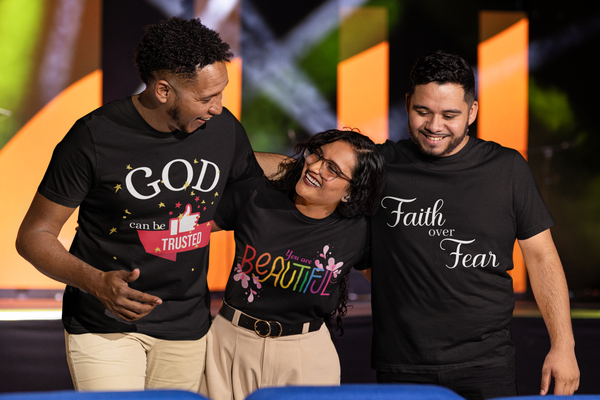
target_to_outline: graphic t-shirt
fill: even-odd
[[[511,340],[509,326],[514,306],[512,279],[508,273],[513,267],[512,257],[515,239],[528,239],[555,224],[541,197],[529,166],[518,152],[491,142],[470,138],[465,147],[456,154],[448,157],[432,157],[424,155],[409,139],[379,146],[387,161],[387,180],[379,210],[371,220],[372,303],[374,326],[372,365],[375,370],[417,372],[449,365],[508,365],[514,354],[514,344]]]
[[[80,207],[78,218],[79,227],[70,250],[73,255],[102,271],[140,269],[140,279],[128,284],[132,288],[160,297],[164,302],[138,321],[128,322],[114,316],[93,295],[68,285],[63,300],[63,322],[68,333],[83,333],[140,332],[160,339],[193,340],[202,337],[210,326],[210,301],[206,279],[210,231],[214,212],[227,184],[262,174],[241,124],[227,109],[191,134],[180,132],[166,133],[155,130],[139,115],[130,97],[106,105],[78,120],[55,150],[46,174],[38,190],[45,198],[67,207]]]
[[[248,180],[232,186],[222,200],[215,216],[215,223],[221,228],[234,231],[236,246],[235,258],[224,296],[226,302],[233,307],[257,318],[278,321],[283,324],[300,324],[324,317],[336,309],[340,298],[339,285],[352,266],[357,269],[367,268],[361,262],[368,236],[366,219],[362,217],[344,218],[337,211],[324,219],[313,219],[299,212],[288,194],[276,189],[265,177],[252,181]]]

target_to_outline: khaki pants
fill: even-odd
[[[84,334],[70,334],[65,332],[67,359],[75,389],[81,391],[117,391],[155,389],[177,389],[198,392],[203,375],[206,351],[206,336],[201,339],[193,341],[159,340],[140,333]]]
[[[213,400],[242,400],[258,388],[290,385],[331,386],[340,384],[340,364],[337,352],[331,340],[329,332],[325,324],[317,331],[304,334],[293,335],[276,338],[261,338],[253,331],[235,326],[220,315],[217,315],[207,336],[207,355],[205,376],[202,386],[201,394]]]

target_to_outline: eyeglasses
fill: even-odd
[[[327,181],[331,181],[339,177],[346,180],[352,184],[352,179],[343,173],[339,167],[336,163],[323,157],[323,152],[319,149],[308,149],[308,148],[304,150],[304,158],[307,165],[311,165],[319,161],[323,161],[322,162],[319,173],[323,179]]]

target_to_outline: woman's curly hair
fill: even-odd
[[[204,26],[199,19],[186,20],[174,17],[168,20],[147,26],[145,33],[134,51],[136,64],[140,78],[146,85],[150,80],[158,79],[160,74],[164,73],[174,76],[184,82],[196,80],[197,71],[216,62],[228,62],[233,56],[229,45],[222,40],[218,33]]]
[[[385,165],[383,156],[379,152],[371,139],[356,130],[345,130],[331,129],[314,135],[306,141],[295,145],[294,154],[279,165],[279,169],[273,182],[275,186],[284,191],[295,193],[295,186],[301,177],[305,161],[303,155],[305,149],[315,150],[327,144],[342,140],[351,146],[355,154],[357,162],[353,171],[349,191],[349,200],[338,205],[337,210],[345,217],[349,218],[364,215],[372,215],[377,211],[385,177]]]

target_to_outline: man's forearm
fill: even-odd
[[[264,171],[264,175],[270,178],[277,174],[279,170],[279,165],[289,157],[281,154],[274,153],[258,152],[254,152],[255,155],[259,164]]]
[[[549,232],[540,233],[541,237],[529,239],[537,242],[520,241],[520,243],[529,275],[532,290],[541,313],[547,326],[552,344],[559,345],[574,346],[571,324],[568,288],[562,265]]]
[[[535,298],[546,325],[550,337],[551,347],[542,367],[542,376],[540,390],[541,395],[547,394],[552,380],[554,380],[554,395],[571,395],[579,388],[580,373],[575,354],[575,345],[571,322],[568,289],[563,269],[549,230],[548,230],[526,240],[519,241]]]

